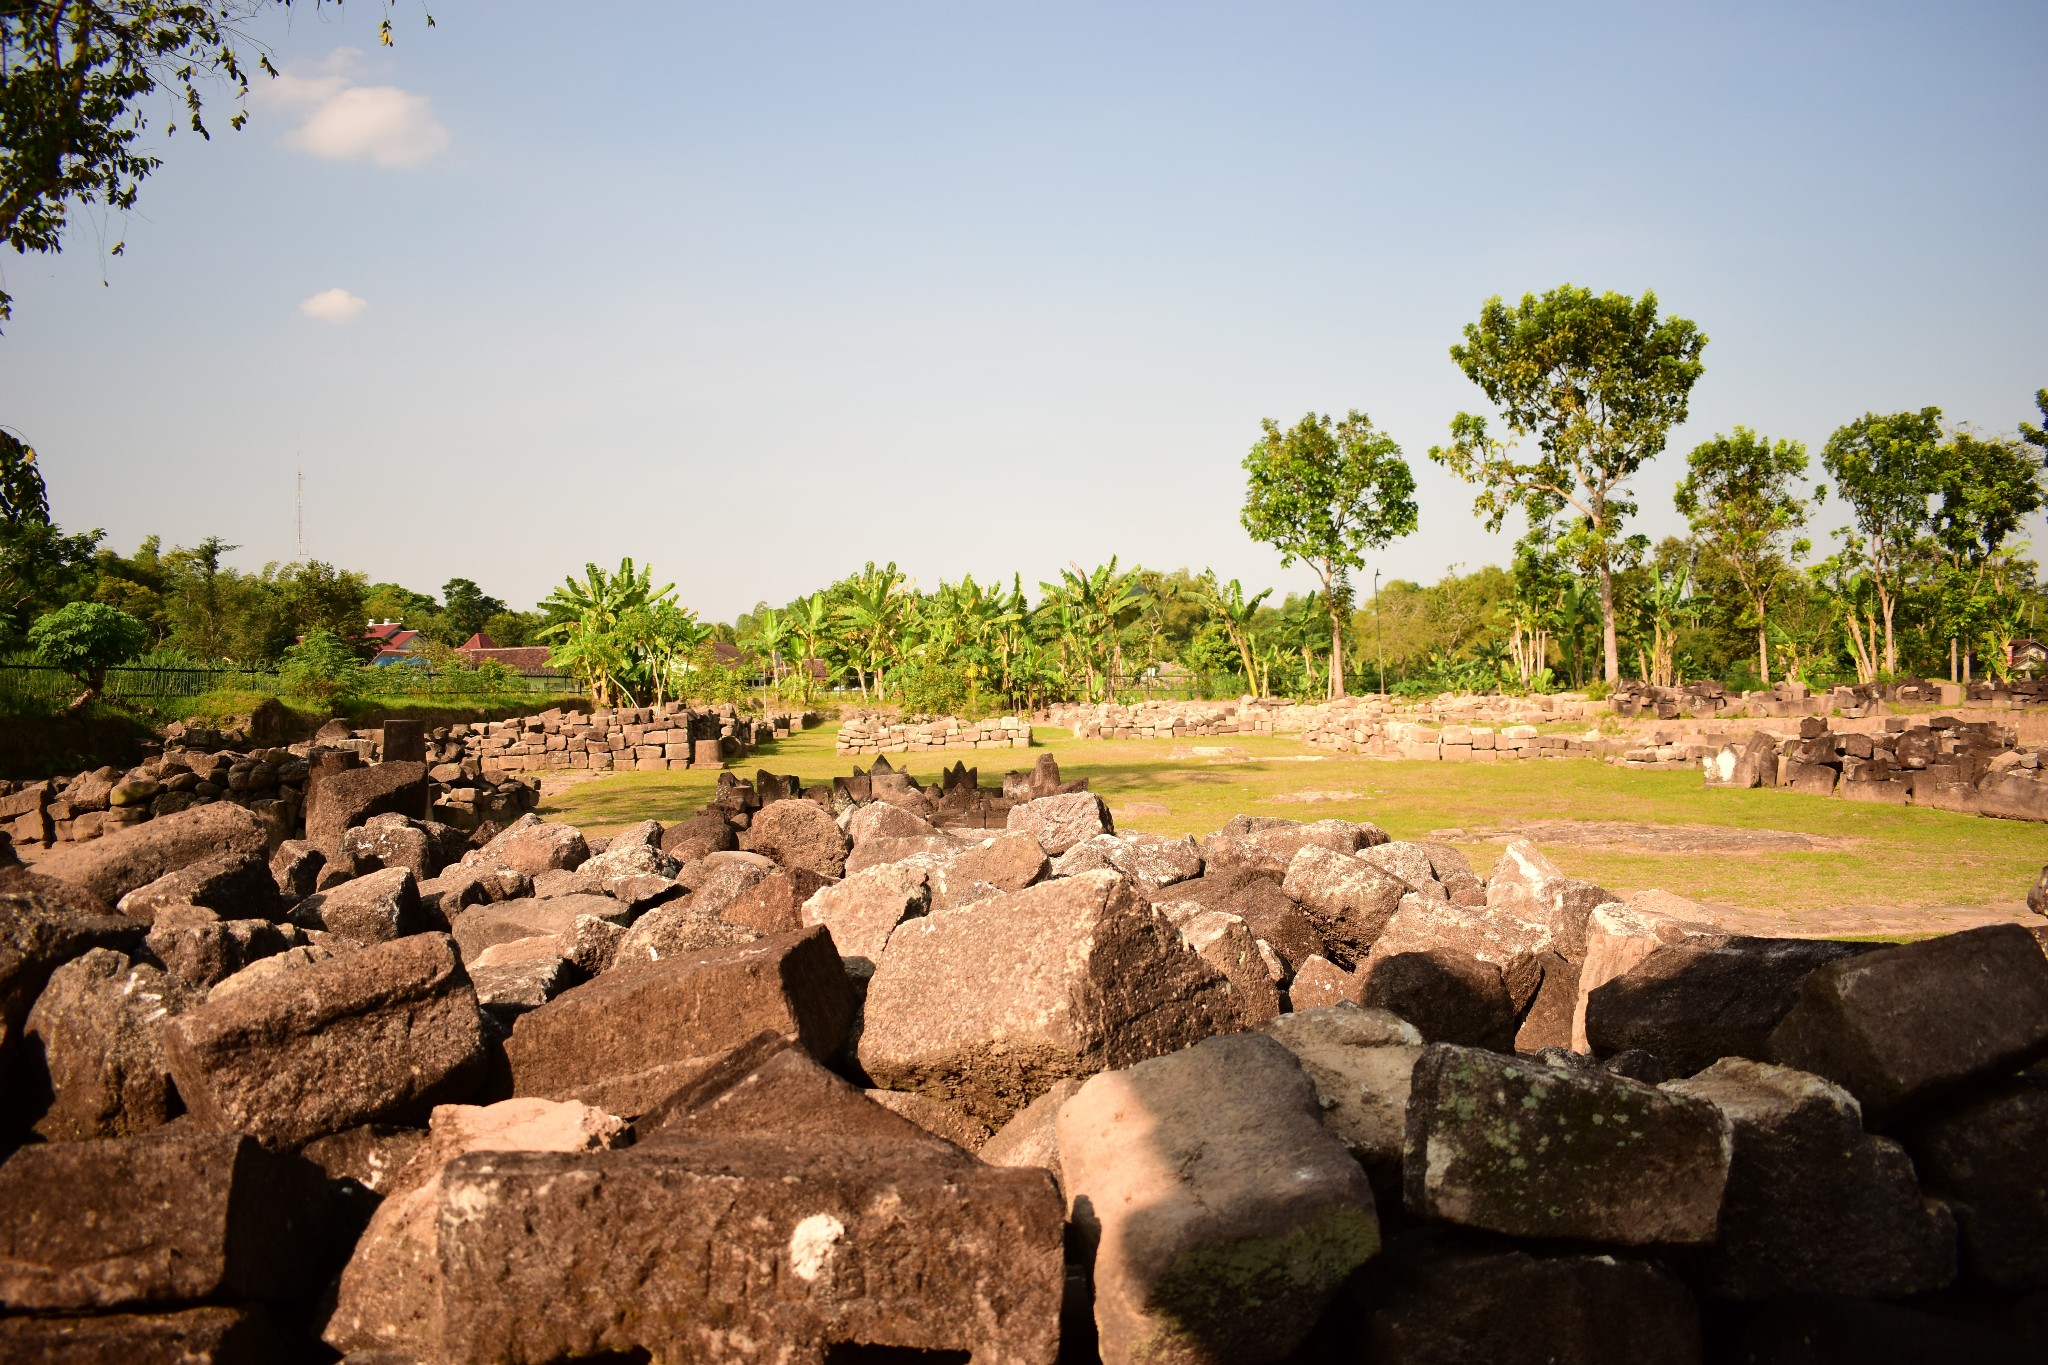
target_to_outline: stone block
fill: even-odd
[[[2026,928],[2006,923],[1855,955],[1813,971],[1802,985],[1798,1001],[1769,1037],[1771,1059],[1827,1077],[1850,1091],[1875,1118],[1972,1082],[2005,1075],[2048,1053],[2048,959]]]
[[[1599,1071],[1554,1068],[1541,1061],[1446,1045],[1431,1045],[1415,1065],[1404,1148],[1406,1203],[1421,1217],[1523,1237],[1568,1238],[1626,1245],[1711,1243],[1714,1238],[1729,1166],[1731,1141],[1727,1123],[1713,1105]]]
[[[189,1134],[52,1143],[23,1147],[0,1166],[0,1307],[17,1312],[93,1312],[212,1299],[283,1301],[311,1295],[323,1276],[328,1197],[321,1171],[298,1158],[271,1153],[244,1136]]]
[[[632,1119],[707,1070],[725,1051],[764,1031],[800,1041],[814,1056],[829,1057],[843,1044],[854,1015],[854,998],[828,932],[814,929],[642,964],[621,962],[595,979],[519,1017],[504,1047],[515,1094],[578,1100]]]
[[[317,1137],[368,1122],[422,1120],[434,1104],[466,1099],[483,1080],[485,1052],[477,1001],[452,940],[444,934],[419,934],[284,971],[223,997],[224,981],[208,1001],[169,1021],[164,1042],[170,1072],[194,1122],[207,1129],[247,1133],[273,1146],[296,1147]]]
[[[858,1056],[866,1071],[886,1088],[927,1092],[997,1126],[1055,1081],[1133,1062],[1242,1026],[1242,1012],[1224,976],[1185,945],[1173,924],[1139,899],[1120,875],[1092,871],[952,910],[906,921],[890,938],[870,983]]]
[[[443,1170],[439,1235],[444,1323],[440,1358],[455,1365],[550,1361],[650,1352],[679,1359],[745,1359],[766,1350],[791,1365],[825,1365],[837,1346],[957,1353],[991,1365],[1053,1365],[1063,1277],[1061,1203],[1046,1173],[936,1158],[927,1150],[856,1143],[795,1144],[708,1138],[588,1154],[471,1154]]]
[[[1370,1186],[1356,1160],[1322,1124],[1315,1088],[1287,1048],[1260,1034],[1220,1037],[1089,1080],[1061,1109],[1055,1123],[1076,1236],[1093,1254],[1096,1326],[1105,1365],[1139,1362],[1264,1362],[1280,1360],[1302,1342],[1342,1280],[1378,1250],[1378,1227]]]

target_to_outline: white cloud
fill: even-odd
[[[352,84],[351,72],[361,54],[356,50],[342,47],[311,67],[290,69],[260,88],[263,103],[301,115],[300,125],[284,135],[283,145],[327,159],[366,160],[382,166],[420,166],[449,146],[449,133],[434,115],[430,98],[392,86],[373,86]]]
[[[347,323],[360,314],[367,306],[366,301],[339,286],[319,292],[304,300],[297,307],[302,315],[336,325]]]

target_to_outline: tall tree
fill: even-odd
[[[444,604],[442,614],[448,643],[458,645],[465,642],[473,635],[483,631],[485,624],[493,617],[508,610],[504,602],[486,594],[471,580],[457,576],[442,584]]]
[[[1938,594],[1954,660],[1958,642],[1975,642],[1983,629],[2000,616],[2012,566],[2004,550],[2007,541],[2044,506],[2044,467],[2024,440],[2007,435],[1982,436],[1959,429],[1940,447],[1933,474],[1936,502],[1930,520],[1932,546],[1939,560]]]
[[[1579,515],[1562,543],[1600,583],[1605,678],[1611,684],[1620,679],[1613,582],[1616,568],[1640,555],[1647,542],[1622,530],[1637,509],[1627,481],[1666,445],[1670,428],[1685,419],[1690,391],[1704,370],[1699,357],[1707,341],[1691,320],[1659,317],[1656,295],[1646,291],[1639,300],[1611,292],[1600,294],[1567,284],[1510,308],[1497,296],[1489,300],[1450,356],[1496,407],[1512,436],[1536,439],[1535,459],[1516,460],[1509,445],[1489,436],[1485,417],[1461,412],[1452,422],[1450,446],[1431,448],[1430,458],[1481,489],[1474,505],[1497,531],[1510,508],[1522,508],[1532,525],[1545,523],[1568,506]]]
[[[1930,526],[1929,500],[1937,491],[1942,412],[1929,406],[1917,412],[1866,415],[1836,430],[1825,445],[1821,460],[1852,515],[1856,549],[1867,567],[1870,586],[1876,597],[1882,628],[1882,652],[1875,661],[1886,674],[1897,672],[1896,611],[1915,546]]]
[[[1330,638],[1327,697],[1344,696],[1343,628],[1352,606],[1350,572],[1364,566],[1364,555],[1417,528],[1414,476],[1394,439],[1374,427],[1369,417],[1353,409],[1339,422],[1311,413],[1285,432],[1271,419],[1262,420],[1263,435],[1242,461],[1249,480],[1241,520],[1251,537],[1280,549],[1283,567],[1305,561],[1320,579]]]
[[[1727,565],[1740,584],[1756,633],[1760,680],[1767,689],[1771,684],[1768,636],[1768,609],[1795,573],[1791,559],[1809,552],[1810,542],[1794,537],[1807,518],[1808,505],[1800,487],[1809,465],[1803,443],[1765,438],[1739,425],[1731,436],[1717,435],[1688,454],[1688,473],[1676,490],[1675,502],[1708,553]]]

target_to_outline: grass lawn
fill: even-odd
[[[1697,774],[1629,771],[1587,759],[1458,764],[1357,758],[1308,750],[1291,739],[1242,736],[1202,740],[1075,740],[1065,731],[1039,726],[1033,750],[890,755],[891,764],[926,781],[957,759],[982,760],[984,784],[1050,750],[1068,777],[1084,777],[1110,804],[1120,830],[1206,834],[1237,813],[1372,820],[1402,839],[1444,830],[1464,831],[1453,839],[1480,866],[1499,856],[1510,827],[1530,821],[1559,820],[1784,832],[1815,837],[1826,847],[1783,850],[1721,848],[1712,829],[1701,831],[1706,848],[1653,851],[1635,845],[1626,832],[1592,845],[1536,838],[1563,869],[1622,893],[1655,887],[1731,908],[1743,927],[1811,933],[1931,931],[1996,917],[2022,917],[2025,891],[2048,858],[2048,827],[1921,809],[1863,804],[1785,792],[1706,789]],[[600,831],[647,818],[674,821],[702,806],[715,782],[710,772],[628,774],[578,783],[544,798],[541,813]],[[818,783],[849,772],[852,762],[833,753],[833,725],[764,749],[740,771],[764,767]],[[1963,920],[1947,915],[1870,915],[1871,906],[1900,912],[1963,906],[2006,913]]]

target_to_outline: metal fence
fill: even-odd
[[[129,666],[108,669],[102,696],[107,701],[143,704],[193,697],[224,689],[275,695],[281,691],[278,672],[269,669],[227,667],[201,668]],[[542,697],[569,696],[581,690],[572,675],[551,670],[501,673],[486,690],[471,670],[436,670],[408,665],[400,667],[366,669],[365,695],[422,695],[445,696],[524,694]],[[82,685],[70,674],[51,665],[0,661],[0,701],[16,707],[62,705],[78,694]]]

